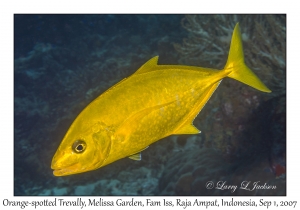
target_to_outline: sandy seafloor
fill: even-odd
[[[233,16],[207,15],[190,18],[183,15],[35,15],[14,15],[14,195],[247,195],[286,195],[286,139],[285,52],[281,48],[285,48],[285,16]],[[143,64],[155,55],[159,55],[159,64],[175,64],[194,65],[221,69],[226,61],[233,24],[221,19],[226,18],[234,22],[239,21],[243,36],[246,62],[273,92],[268,94],[257,91],[245,85],[230,79],[225,78],[194,122],[195,126],[201,130],[201,134],[193,135],[170,136],[155,143],[142,152],[142,161],[134,161],[126,158],[99,169],[85,173],[62,177],[54,177],[50,166],[52,158],[66,131],[81,110],[95,98],[117,82],[133,73]],[[256,25],[255,21],[266,27],[270,27],[280,31],[275,35],[268,33],[260,39],[265,28]],[[223,190],[218,189],[229,185],[244,186],[245,189]],[[206,46],[199,52],[194,52],[194,46]],[[206,187],[210,180],[214,185],[211,190]],[[224,42],[224,51],[218,46]]]

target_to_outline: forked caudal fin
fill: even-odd
[[[271,90],[263,84],[263,82],[254,74],[250,68],[248,68],[244,62],[244,55],[243,51],[241,35],[239,27],[239,23],[237,23],[234,29],[231,41],[230,49],[228,59],[226,64],[224,68],[225,71],[229,71],[228,77],[235,79],[252,87],[258,90],[265,92],[271,92]]]

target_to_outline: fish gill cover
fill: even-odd
[[[286,15],[104,15],[15,15],[14,121],[14,195],[196,195],[231,194],[231,192],[216,190],[205,190],[205,178],[213,176],[214,181],[226,177],[228,181],[234,184],[247,175],[279,188],[274,191],[252,190],[253,195],[265,194],[286,195],[285,174],[286,136],[285,112],[286,100],[285,94],[286,88],[285,80],[286,72],[285,60],[286,32]],[[203,132],[194,136],[186,135],[169,137],[152,145],[142,153],[142,161],[134,161],[126,158],[95,171],[61,178],[54,177],[49,166],[56,149],[68,128],[80,111],[95,98],[117,82],[133,73],[146,61],[155,55],[160,55],[159,64],[179,64],[201,66],[221,69],[225,65],[232,31],[236,22],[240,23],[244,46],[245,62],[262,80],[272,90],[272,94],[260,94],[256,91],[231,79],[225,79],[193,123]],[[243,195],[246,191],[233,192],[238,195]],[[174,174],[171,179],[169,174]]]

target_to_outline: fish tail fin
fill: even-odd
[[[234,29],[231,41],[230,49],[228,59],[226,64],[224,68],[225,71],[229,71],[227,76],[234,79],[239,81],[252,87],[263,92],[267,92],[269,93],[272,91],[267,87],[263,84],[263,83],[252,71],[244,62],[244,55],[243,51],[241,35],[239,27],[239,23],[237,23]]]

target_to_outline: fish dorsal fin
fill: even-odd
[[[196,128],[193,124],[187,124],[181,127],[172,134],[198,134],[202,132]]]
[[[154,57],[149,60],[138,69],[132,76],[138,74],[146,73],[149,72],[157,70],[156,67],[157,67],[158,57],[160,56],[156,56]],[[103,94],[106,94],[111,90],[120,85],[128,79],[129,78],[125,78],[123,79],[113,86],[106,90]]]
[[[150,146],[147,146],[147,147],[143,149],[139,152],[129,156],[129,158],[133,160],[140,161],[142,159],[141,152],[142,151],[148,148]]]
[[[158,57],[160,56],[156,56],[154,57],[149,60],[138,69],[135,73],[136,74],[140,74],[150,72],[156,70],[155,66],[156,68],[158,61]]]

